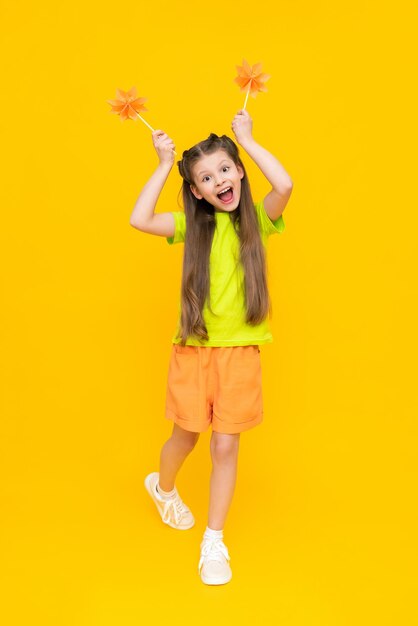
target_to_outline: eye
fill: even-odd
[[[227,169],[227,170],[231,167],[227,166],[223,166],[222,169],[223,170]],[[205,182],[205,179],[209,177],[208,176],[204,176],[206,177],[203,177],[202,182]]]

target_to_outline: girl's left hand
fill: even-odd
[[[252,120],[247,110],[241,108],[235,116],[232,122],[232,129],[235,135],[238,144],[242,144],[252,139]]]

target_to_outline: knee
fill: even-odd
[[[239,443],[239,436],[235,435],[225,435],[222,437],[213,436],[211,440],[211,452],[212,462],[215,464],[220,464],[230,462],[236,459]]]

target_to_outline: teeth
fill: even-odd
[[[225,189],[221,192],[220,191],[218,195],[222,194],[223,193],[224,193],[230,189],[232,188],[230,187],[229,187]]]

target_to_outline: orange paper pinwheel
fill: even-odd
[[[148,99],[143,97],[138,97],[136,87],[133,86],[131,89],[126,92],[120,89],[116,89],[116,99],[107,101],[112,107],[111,113],[115,113],[120,115],[121,121],[124,121],[128,119],[136,120],[140,111],[147,111],[143,103]]]
[[[247,90],[247,93],[243,109],[245,109],[247,103],[248,95],[251,94],[251,96],[255,98],[258,91],[268,92],[268,91],[264,83],[272,76],[261,72],[262,63],[257,63],[251,67],[247,61],[243,58],[243,66],[236,66],[238,71],[238,75],[234,80],[240,87],[242,91]]]
[[[147,111],[143,103],[148,99],[144,97],[138,97],[136,87],[134,86],[126,92],[120,89],[116,89],[116,100],[106,100],[112,107],[111,113],[119,114],[121,121],[124,121],[130,119],[134,121],[138,118],[142,120],[154,133],[154,129],[139,113],[139,111]],[[174,154],[178,154],[174,151],[173,149]]]

